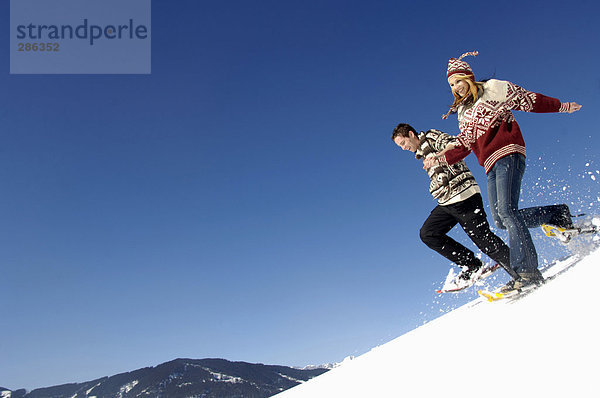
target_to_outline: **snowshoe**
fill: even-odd
[[[569,229],[555,226],[547,224],[542,224],[541,227],[543,231],[546,236],[556,238],[563,243],[568,243],[574,237],[583,234],[594,234],[598,232],[598,227],[595,225],[586,225],[579,227],[575,226]]]
[[[477,282],[488,277],[500,267],[499,263],[489,266],[482,266],[476,271],[468,274],[468,278],[461,277],[462,274],[464,277],[464,270],[457,275],[453,269],[450,270],[442,288],[436,291],[436,293],[452,293],[461,291],[472,286]]]
[[[537,269],[535,272],[527,273],[519,273],[519,279],[513,279],[497,291],[479,290],[478,294],[484,297],[490,302],[522,295],[522,293],[531,291],[540,286],[544,283],[544,279],[541,273]]]

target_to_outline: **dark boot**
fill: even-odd
[[[467,267],[462,266],[462,270],[457,276],[457,278],[466,281],[470,281],[477,272],[481,270],[483,266],[483,264],[480,260],[479,262],[473,265],[471,265]]]
[[[567,204],[557,205],[557,212],[551,219],[550,224],[560,228],[570,229],[574,228],[572,220],[572,216],[569,208]]]
[[[544,279],[540,271],[536,269],[535,271],[531,272],[526,272],[518,273],[520,279],[513,279],[500,289],[500,293],[505,294],[512,291],[521,289],[535,285],[540,285],[544,283]]]

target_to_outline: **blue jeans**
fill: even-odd
[[[494,222],[498,228],[507,230],[509,238],[510,258],[511,267],[518,273],[524,273],[536,272],[538,265],[537,253],[528,229],[540,226],[542,224],[549,223],[560,214],[560,205],[547,206],[527,208],[519,210],[518,205],[522,178],[525,171],[525,156],[515,153],[499,159],[488,173],[487,178],[488,195]]]

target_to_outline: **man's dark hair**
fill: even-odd
[[[397,136],[408,137],[409,137],[409,132],[411,131],[416,135],[417,135],[416,131],[413,127],[406,123],[399,123],[395,128],[392,135],[391,139],[394,140]]]

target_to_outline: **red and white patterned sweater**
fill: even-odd
[[[528,91],[510,82],[492,79],[484,83],[482,96],[471,106],[459,106],[458,111],[458,119],[461,132],[457,137],[459,145],[445,153],[445,161],[449,164],[454,164],[463,159],[472,151],[476,154],[480,165],[484,167],[487,174],[498,159],[513,153],[518,153],[526,155],[524,140],[519,127],[511,111],[516,110],[541,113],[558,112],[564,112],[568,110],[568,103],[563,104],[557,99]]]

